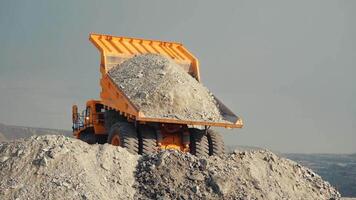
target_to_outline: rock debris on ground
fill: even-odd
[[[224,199],[314,199],[339,199],[340,195],[330,184],[324,181],[312,171],[290,160],[279,157],[268,151],[235,152],[221,157],[198,158],[190,154],[173,151],[164,151],[149,155],[140,156],[131,154],[122,148],[109,145],[90,145],[79,140],[62,136],[36,136],[29,138],[0,144],[0,199],[108,199]]]
[[[135,168],[137,164],[138,156],[131,154],[124,149],[115,147],[108,144],[102,145],[89,145],[79,140],[62,136],[38,136],[7,143],[0,143],[0,199],[66,199],[132,199],[135,192],[135,190],[132,186],[135,180],[134,175]]]
[[[139,189],[134,198],[141,199],[239,199],[243,200],[248,199],[298,199],[302,200],[329,199],[339,199],[340,195],[330,184],[322,180],[320,176],[316,174],[312,171],[292,161],[277,156],[271,152],[264,150],[259,151],[245,152],[237,152],[221,157],[198,158],[189,154],[184,154],[174,151],[166,151],[155,154],[142,157],[137,169],[135,187]]]
[[[143,112],[146,117],[159,118],[170,118],[194,121],[209,121],[220,122],[225,120],[217,102],[209,90],[190,75],[180,66],[170,59],[160,55],[152,54],[138,55],[125,61],[109,70],[109,76],[126,95],[139,110]]]

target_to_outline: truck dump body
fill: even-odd
[[[108,108],[116,110],[128,117],[140,122],[152,122],[225,127],[230,128],[239,128],[243,125],[241,119],[232,112],[220,101],[205,88],[200,84],[199,65],[197,60],[182,44],[167,42],[118,37],[103,35],[91,34],[90,39],[101,52],[101,70],[102,75],[101,82],[101,100]],[[166,81],[165,77],[177,77],[177,83],[170,83],[175,80]],[[168,66],[172,68],[160,71],[160,67],[164,68]],[[143,93],[139,93],[142,88],[147,90]],[[176,105],[179,109],[176,110],[172,109]],[[162,94],[161,88],[170,87],[164,89]],[[143,62],[141,67],[139,61]],[[198,91],[196,94],[191,91]],[[151,107],[155,109],[146,109]],[[194,106],[189,105],[196,103]]]

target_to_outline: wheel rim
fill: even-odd
[[[114,135],[112,139],[111,144],[115,146],[120,146],[120,139],[118,135]]]

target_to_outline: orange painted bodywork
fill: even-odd
[[[185,125],[171,124],[161,124],[161,125],[159,133],[158,145],[160,149],[173,149],[178,150],[184,152],[189,152],[189,134],[188,127]],[[188,137],[185,140],[184,137]]]
[[[162,134],[163,139],[162,142],[158,143],[159,147],[162,149],[172,149],[181,151],[186,152],[190,151],[189,150],[189,146],[183,146],[182,142],[181,141],[181,134],[179,133],[166,133]]]
[[[92,128],[95,134],[106,134],[106,130],[104,124],[104,113],[98,111],[97,108],[98,105],[101,106],[101,101],[97,100],[88,100],[86,104],[86,108],[85,113],[83,117],[83,125],[78,127],[75,131],[74,129],[73,135],[79,138],[80,134],[84,131],[89,128]],[[78,120],[79,120],[78,113],[75,117],[74,110],[73,113],[73,121]],[[74,109],[77,106],[73,106]]]
[[[173,60],[194,77],[200,82],[199,65],[198,59],[193,56],[181,43],[160,41],[135,38],[123,37],[99,34],[90,34],[89,40],[97,47],[101,54],[101,61],[100,66],[102,75],[105,75],[111,68],[136,55],[151,53],[155,54],[159,54],[167,57]]]

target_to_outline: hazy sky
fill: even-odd
[[[88,33],[93,32],[153,39],[178,41],[184,43],[200,60],[203,83],[229,107],[245,120],[245,127],[240,130],[226,130],[224,135],[227,144],[259,146],[282,152],[304,152],[345,153],[356,152],[356,1],[299,0],[295,1],[253,1],[249,0],[243,1],[153,1],[93,1],[86,0],[80,1],[22,1],[0,1],[0,122],[17,125],[67,129],[71,129],[71,105],[75,103],[83,106],[87,99],[99,97],[99,54],[88,40]]]

